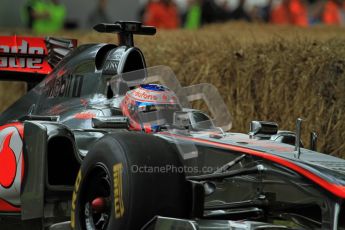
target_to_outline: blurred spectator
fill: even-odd
[[[307,9],[306,5],[300,0],[283,0],[282,3],[272,10],[271,14],[271,18],[270,21],[274,24],[289,24],[301,26],[308,26]]]
[[[269,22],[271,15],[271,13],[273,5],[273,0],[269,0],[267,4],[266,6],[265,4],[265,6],[261,8],[261,14],[263,21],[268,22]]]
[[[174,29],[179,27],[180,25],[179,13],[176,6],[173,2],[172,0],[159,0],[157,1],[153,1],[148,4],[144,15],[144,24],[154,26],[158,28],[169,29]]]
[[[188,2],[193,1],[195,0],[173,0],[177,7],[179,13],[180,19],[180,26],[185,25],[186,21],[187,14],[188,8],[190,3]]]
[[[309,0],[310,4],[311,3],[309,6],[309,14],[310,16],[309,21],[311,25],[322,23],[322,18],[323,10],[325,5],[325,1],[312,1],[312,2]]]
[[[205,24],[217,22],[223,22],[229,19],[229,13],[227,9],[224,7],[226,7],[225,2],[223,3],[222,7],[216,4],[214,0],[202,0],[201,14],[202,16],[202,22],[203,26]]]
[[[324,6],[324,8],[322,14],[322,21],[324,24],[331,25],[340,25],[342,21],[341,10],[343,1],[339,0],[328,0]]]
[[[249,16],[244,8],[246,1],[247,0],[239,0],[239,4],[237,8],[233,11],[232,11],[230,15],[230,19],[235,20],[242,20],[251,21],[251,20],[250,16]]]
[[[289,0],[283,0],[283,2],[277,6],[273,9],[272,9],[270,22],[274,24],[289,24],[290,22],[289,4]]]
[[[98,0],[98,3],[96,7],[91,13],[88,18],[88,23],[90,28],[91,28],[97,24],[101,23],[105,23],[110,22],[109,17],[108,17],[106,12],[107,4],[107,0]]]
[[[25,3],[23,11],[23,19],[27,28],[30,29],[32,29],[34,20],[35,19],[34,10],[35,5],[38,0],[29,0]]]
[[[139,21],[142,22],[146,21],[145,20],[145,13],[147,9],[147,7],[151,4],[152,0],[146,0],[148,1],[142,0],[138,2],[140,2],[139,12],[138,10],[138,16],[137,16]]]
[[[201,25],[202,10],[201,9],[201,0],[189,0],[188,4],[188,8],[186,17],[185,22],[185,28],[190,29],[196,29],[200,27]]]
[[[273,1],[274,0],[268,0],[267,4],[260,7],[255,5],[251,11],[250,12],[250,17],[252,21],[259,22],[269,22],[272,9]]]
[[[249,15],[250,17],[252,22],[261,22],[265,21],[266,22],[264,19],[264,16],[263,16],[261,8],[257,6],[253,6],[253,8],[249,11]]]
[[[301,26],[308,26],[308,12],[306,4],[304,3],[300,0],[290,0],[290,16],[291,24]]]
[[[47,34],[54,33],[62,29],[63,29],[66,14],[66,10],[64,6],[65,5],[60,4],[59,0],[55,0],[45,1],[40,0],[35,2],[33,6],[33,18],[32,27],[34,32],[38,34]]]

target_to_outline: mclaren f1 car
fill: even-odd
[[[241,229],[245,230],[264,229],[345,229],[345,160],[316,152],[316,135],[312,135],[310,149],[304,148],[300,140],[301,119],[297,123],[295,132],[281,131],[275,122],[252,121],[248,134],[230,132],[232,122],[228,109],[216,88],[208,83],[182,87],[170,68],[164,66],[146,67],[144,56],[141,50],[134,46],[133,34],[154,35],[156,29],[136,22],[118,22],[113,24],[100,24],[94,27],[99,32],[118,34],[119,44],[89,44],[76,47],[76,41],[56,38],[0,37],[0,79],[10,81],[27,81],[29,92],[0,115],[0,229],[45,229],[106,230]]]

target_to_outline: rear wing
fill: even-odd
[[[13,81],[25,81],[32,87],[42,81],[45,76],[50,73],[53,69],[60,61],[66,55],[77,46],[77,41],[68,39],[44,38],[13,36],[0,36],[0,80]]]

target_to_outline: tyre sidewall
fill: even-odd
[[[82,217],[85,214],[81,213],[84,205],[82,204],[84,195],[80,192],[87,192],[88,188],[86,188],[87,184],[87,180],[94,167],[97,165],[103,165],[109,173],[111,189],[111,210],[110,219],[108,225],[108,229],[126,229],[126,222],[127,216],[126,207],[129,207],[129,203],[128,196],[120,196],[118,195],[130,193],[128,181],[128,170],[125,156],[122,150],[113,138],[107,137],[101,141],[107,143],[107,144],[102,145],[102,148],[95,149],[85,158],[81,167],[77,178],[72,200],[72,218],[75,224],[71,223],[72,227],[75,226],[75,229],[85,229]],[[116,154],[111,154],[116,149]],[[116,178],[113,178],[115,174]],[[114,181],[116,184],[114,187]],[[114,203],[116,198],[116,204]]]
[[[157,215],[179,218],[186,218],[189,212],[189,204],[187,199],[188,195],[184,173],[179,171],[171,172],[163,172],[159,171],[151,172],[135,172],[131,169],[134,165],[155,168],[170,166],[177,168],[182,166],[178,153],[164,140],[153,135],[134,133],[121,133],[108,135],[97,142],[94,147],[90,150],[83,162],[76,183],[72,201],[72,227],[83,230],[80,219],[82,206],[82,192],[87,191],[83,186],[87,185],[88,174],[96,164],[102,164],[107,168],[110,173],[112,209],[108,229],[115,230],[129,230],[139,229],[152,218]],[[120,174],[118,169],[122,169]]]

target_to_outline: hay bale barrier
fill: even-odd
[[[168,65],[173,69],[183,85],[195,84],[205,82],[211,83],[218,87],[228,106],[233,118],[233,132],[248,132],[250,120],[277,121],[281,129],[294,131],[296,118],[300,117],[304,119],[303,128],[303,140],[305,145],[309,146],[309,131],[316,131],[319,136],[318,150],[333,155],[345,157],[345,124],[344,120],[345,96],[345,29],[340,27],[317,27],[305,29],[293,27],[274,27],[276,26],[238,23],[212,25],[197,31],[178,30],[174,31],[161,31],[154,37],[138,37],[135,44],[142,49],[146,57],[148,66],[161,65]],[[14,100],[23,94],[24,88],[16,84],[0,83],[0,112]],[[100,35],[94,32],[68,32],[58,35],[64,37],[74,37],[79,39],[80,43],[113,42],[117,38],[113,35]]]

